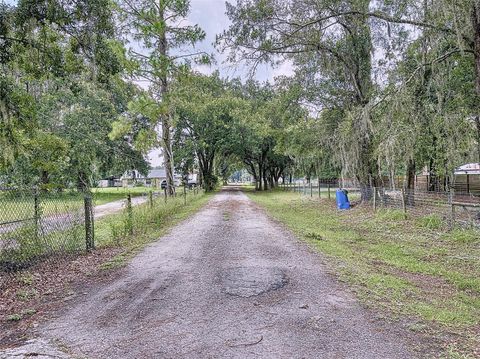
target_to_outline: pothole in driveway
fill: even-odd
[[[226,293],[232,295],[246,298],[255,296],[284,287],[288,283],[288,279],[284,270],[279,268],[253,267],[236,267],[236,268],[227,268],[222,275],[222,284]]]

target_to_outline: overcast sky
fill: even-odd
[[[206,39],[202,42],[196,45],[196,49],[204,51],[208,53],[213,53],[216,59],[216,63],[210,66],[199,66],[194,69],[206,74],[218,69],[222,77],[239,77],[243,80],[247,78],[249,71],[245,64],[238,64],[234,66],[225,62],[226,54],[222,54],[218,53],[213,45],[215,40],[215,36],[227,28],[229,24],[229,20],[225,13],[226,9],[225,0],[191,0],[191,11],[187,19],[190,24],[198,24],[206,33]],[[275,77],[281,75],[289,75],[293,71],[290,65],[287,63],[275,69],[267,65],[261,65],[257,67],[255,78],[260,81],[268,81],[272,82]],[[149,152],[149,160],[153,166],[162,166],[162,160],[159,156],[159,150]]]

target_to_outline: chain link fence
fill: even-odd
[[[54,261],[59,256],[73,255],[95,249],[95,223],[101,218],[114,214],[121,214],[125,219],[125,227],[129,229],[124,235],[131,234],[138,225],[140,214],[144,217],[151,212],[161,203],[171,205],[187,205],[187,197],[198,194],[199,188],[178,187],[174,198],[167,198],[166,193],[162,191],[145,190],[145,192],[131,194],[127,191],[109,200],[102,199],[101,204],[96,204],[96,193],[86,193],[75,191],[41,191],[34,189],[0,189],[0,276],[27,268],[41,261]]]
[[[347,190],[349,198],[353,206],[359,205],[369,207],[374,211],[385,209],[400,211],[407,217],[421,218],[426,221],[456,226],[480,228],[480,196],[471,192],[461,191],[456,191],[452,188],[448,191],[427,191],[388,187],[368,187],[361,189],[352,182],[347,182],[345,187],[340,186],[346,182],[335,179],[328,180],[304,181],[283,184],[284,190],[292,191],[311,198],[324,199],[335,199],[337,189],[341,188]]]
[[[91,196],[76,192],[45,192],[34,190],[9,189],[0,191],[0,271],[8,272],[26,268],[38,260],[48,258],[57,253],[73,253],[85,248],[85,217],[93,217]]]

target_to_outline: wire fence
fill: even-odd
[[[150,190],[141,193],[135,192],[133,194],[126,191],[117,195],[109,200],[104,198],[97,205],[97,195],[93,193],[86,193],[75,191],[48,192],[34,189],[0,189],[0,273],[13,273],[27,268],[40,261],[53,261],[60,256],[73,255],[95,249],[95,224],[99,219],[108,215],[121,213],[125,219],[126,235],[134,231],[137,224],[135,217],[141,206],[142,215],[154,210],[159,202],[164,204],[170,201],[186,205],[188,197],[198,194],[199,188],[179,187],[176,191],[174,199],[169,199],[164,191],[158,192]]]
[[[76,192],[41,192],[34,190],[19,190],[4,190],[0,192],[0,271],[13,271],[25,268],[37,260],[49,257],[55,253],[71,253],[82,249],[82,229],[84,232],[85,210],[85,200],[83,194]]]
[[[449,226],[475,227],[480,229],[480,195],[464,191],[457,191],[452,187],[449,191],[427,191],[387,187],[370,187],[360,188],[355,186],[341,188],[347,191],[352,207],[358,206],[369,207],[373,212],[384,209],[395,210],[403,213],[405,217],[423,218],[427,221],[440,222]],[[330,179],[331,180],[299,181],[284,184],[283,189],[295,192],[313,199],[336,199],[336,193],[342,183],[340,180]]]

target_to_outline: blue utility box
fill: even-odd
[[[336,192],[336,198],[337,208],[340,210],[350,209],[350,205],[347,193],[349,193],[347,191],[342,189],[338,189]]]

